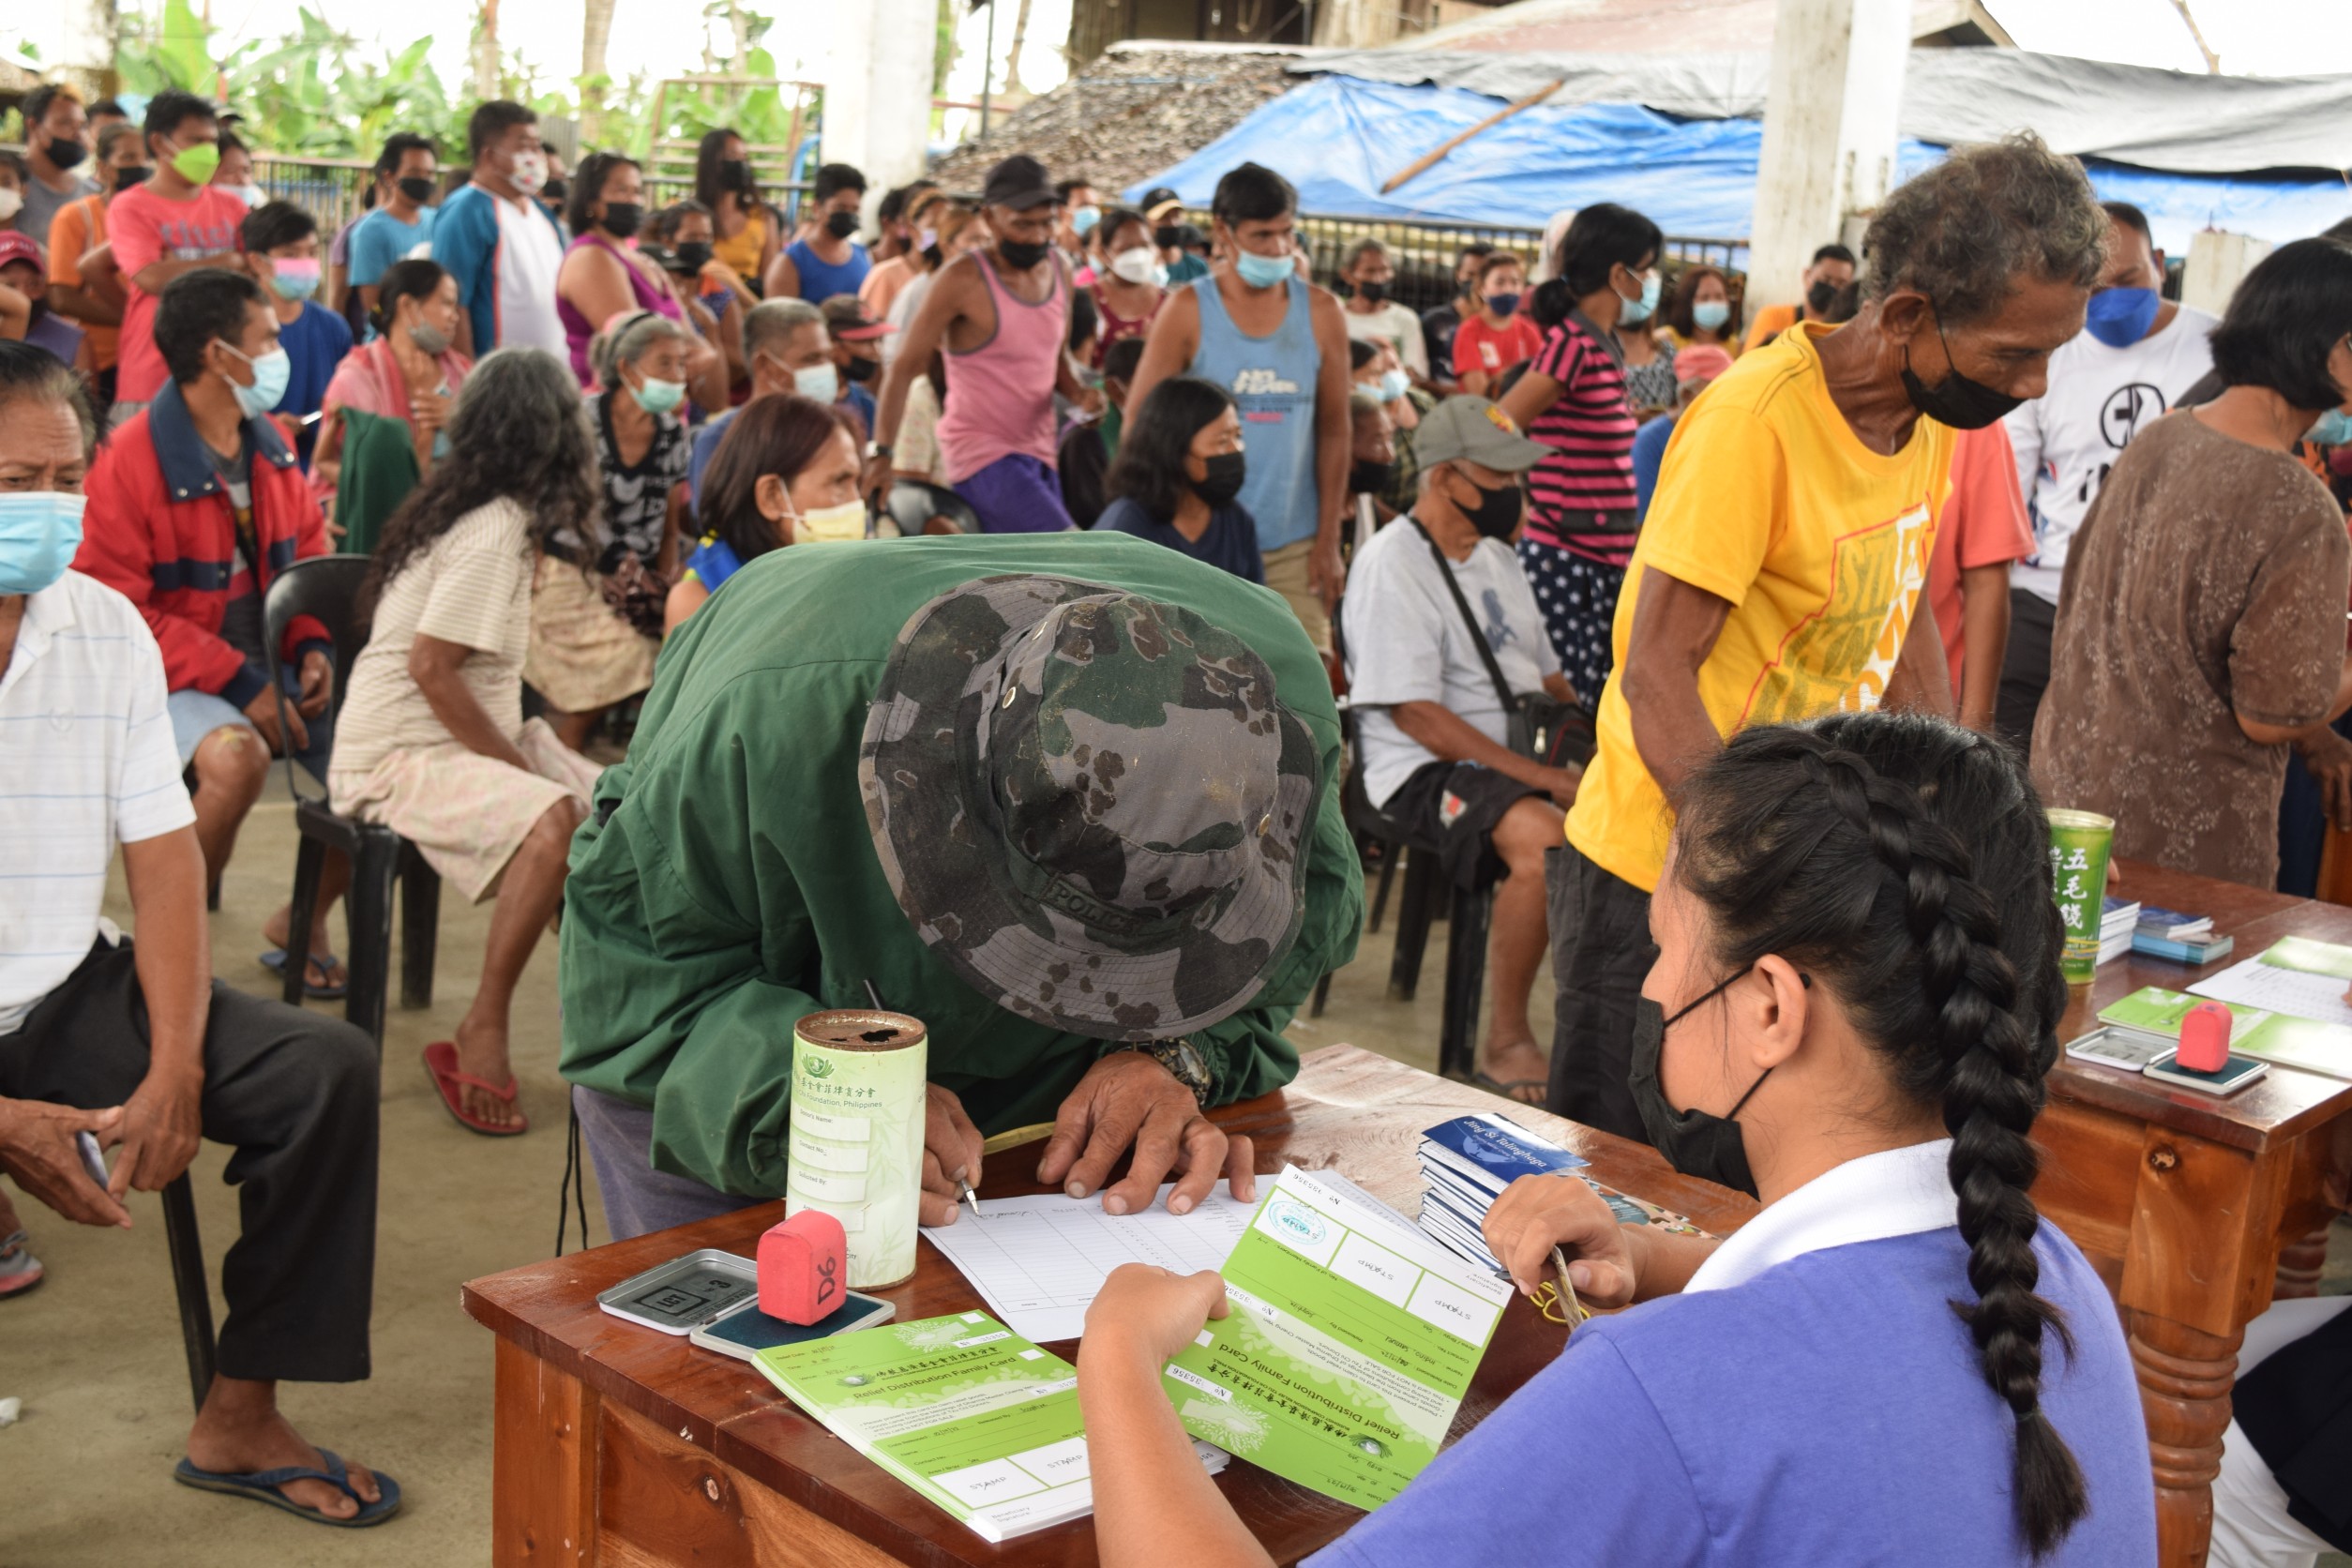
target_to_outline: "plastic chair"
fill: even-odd
[[[430,1006],[441,880],[413,845],[389,828],[338,815],[323,800],[304,797],[296,786],[292,757],[286,760],[288,785],[296,797],[295,819],[300,839],[288,930],[295,942],[307,945],[327,850],[339,850],[350,859],[353,873],[347,896],[351,933],[346,1018],[369,1032],[381,1048],[389,979],[394,884],[401,893],[401,1005],[406,1009]],[[324,623],[338,653],[334,704],[339,710],[347,693],[350,671],[366,640],[354,612],[356,596],[372,563],[366,556],[328,555],[298,561],[270,580],[264,600],[264,638],[274,689],[279,690],[281,716],[286,711],[277,657],[286,627],[295,616],[309,615]],[[290,1004],[302,1002],[307,966],[290,951],[283,997]]]
[[[205,1267],[188,1176],[185,1171],[163,1187],[161,1194],[167,1246],[171,1262],[194,1404],[200,1413],[215,1377],[217,1349]]]
[[[980,519],[971,505],[950,489],[922,481],[898,479],[889,489],[885,509],[904,536],[930,534],[980,534]]]

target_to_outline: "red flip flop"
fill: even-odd
[[[487,1137],[514,1137],[528,1130],[528,1118],[510,1125],[495,1125],[465,1112],[460,1088],[476,1088],[511,1106],[516,1097],[520,1083],[513,1078],[503,1088],[457,1069],[457,1048],[453,1041],[442,1041],[426,1046],[421,1057],[431,1079],[451,1115],[469,1130]]]

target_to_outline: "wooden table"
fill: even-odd
[[[2277,1288],[2310,1295],[2328,1221],[2352,1202],[2352,1083],[2273,1066],[2263,1080],[2224,1100],[2068,1059],[2051,1076],[2049,1103],[2033,1134],[2046,1153],[2034,1198],[2098,1267],[2118,1301],[2143,1392],[2156,1480],[2163,1565],[2188,1568],[2203,1562],[2211,1529],[2210,1483],[2217,1471],[2243,1328],[2269,1304]],[[2179,990],[2292,934],[2352,944],[2352,910],[2125,862],[2121,893],[2161,907],[2212,915],[2236,946],[2224,961],[2202,969],[2133,955],[2101,969],[2092,986],[2074,990],[2059,1038],[2072,1039],[2094,1026],[2096,1010],[2147,985]]]
[[[1096,1561],[1092,1521],[1083,1519],[994,1547],[884,1474],[790,1404],[750,1366],[613,1319],[596,1308],[596,1292],[696,1246],[751,1252],[758,1234],[780,1217],[780,1203],[475,1280],[463,1289],[465,1310],[497,1334],[493,1564],[805,1564],[849,1568],[889,1563],[1086,1566]],[[1586,1154],[1596,1178],[1728,1234],[1755,1210],[1746,1198],[1676,1174],[1651,1150],[1342,1045],[1312,1052],[1289,1089],[1214,1112],[1216,1121],[1257,1140],[1257,1169],[1335,1168],[1410,1214],[1422,1187],[1413,1152],[1422,1129],[1466,1110],[1500,1111]],[[1293,1562],[1343,1533],[1359,1513],[1237,1459],[1215,1482],[1277,1561]],[[1456,1439],[1558,1354],[1564,1332],[1515,1298],[1450,1434]],[[913,1280],[887,1295],[903,1321],[985,1305],[959,1273],[925,1243]],[[982,1198],[1048,1190],[1031,1179],[1041,1145],[990,1157]]]

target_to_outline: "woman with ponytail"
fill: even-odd
[[[1976,733],[1921,715],[1876,713],[1741,731],[1687,785],[1650,919],[1659,954],[1642,990],[1633,1080],[1651,1138],[1678,1169],[1757,1194],[1764,1208],[1727,1240],[1623,1227],[1580,1178],[1523,1178],[1490,1211],[1485,1239],[1523,1290],[1533,1291],[1558,1245],[1585,1303],[1627,1311],[1579,1327],[1558,1359],[1315,1562],[1335,1568],[1397,1564],[2043,1564],[2142,1568],[2157,1559],[2152,1476],[2133,1369],[2108,1294],[2073,1243],[2037,1218],[2030,1141],[2064,1003],[2043,810],[2013,752]],[[1130,1266],[1113,1274],[1090,1312],[1078,1364],[1103,1563],[1268,1561],[1186,1453],[1158,1368],[1226,1306],[1221,1280]]]

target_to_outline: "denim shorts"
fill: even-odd
[[[246,715],[225,698],[192,687],[170,692],[166,704],[180,761],[187,768],[203,738],[218,730],[233,726],[254,728]],[[294,760],[319,783],[324,785],[334,729],[332,710],[316,718],[303,720],[308,731],[309,746],[294,754]],[[299,687],[298,676],[292,671],[281,671],[281,678],[291,700]]]

